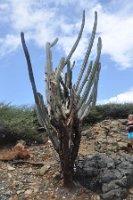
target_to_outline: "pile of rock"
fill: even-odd
[[[110,154],[118,152],[121,150],[126,150],[127,146],[128,148],[129,141],[127,137],[126,122],[126,120],[122,119],[118,119],[120,120],[105,120],[99,123],[98,123],[89,129],[83,132],[83,136],[85,133],[87,137],[89,140],[95,140],[95,150],[98,152],[102,153],[106,153]]]
[[[133,157],[129,155],[125,154],[123,154],[118,158],[113,159],[113,158],[107,156],[102,154],[98,154],[96,155],[90,156],[83,160],[81,160],[77,161],[76,166],[76,171],[75,176],[78,181],[84,186],[96,192],[100,195],[102,199],[109,200],[120,200],[124,199],[127,195],[128,193],[128,189],[133,186]]]

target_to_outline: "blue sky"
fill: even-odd
[[[45,45],[47,41],[53,41],[56,37],[60,38],[57,44],[53,49],[53,61],[55,68],[58,64],[60,56],[66,56],[71,48],[80,28],[82,13],[84,8],[86,12],[86,22],[82,39],[81,39],[80,44],[72,59],[76,61],[74,76],[75,78],[78,73],[92,28],[94,19],[94,11],[98,11],[98,22],[97,33],[93,49],[92,50],[92,57],[94,57],[96,49],[96,45],[98,36],[101,36],[103,45],[101,60],[102,66],[99,83],[98,94],[98,103],[104,103],[113,102],[118,103],[133,102],[133,27],[133,1],[129,0],[77,0],[7,0],[0,0],[0,101],[9,102],[15,105],[21,105],[25,104],[32,105],[34,102],[32,91],[28,76],[27,67],[20,40],[20,32],[24,31],[31,58],[38,91],[41,92],[45,97],[44,75],[45,57]]]

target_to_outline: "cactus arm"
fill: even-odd
[[[95,62],[91,72],[89,80],[87,84],[84,92],[77,107],[77,110],[81,109],[80,108],[86,100],[88,96],[88,94],[90,91],[93,84],[96,71],[98,69],[100,56],[101,54],[102,42],[100,36],[98,39],[97,50],[97,54]]]
[[[42,121],[42,125],[45,125],[46,129],[46,131],[50,139],[51,140],[56,151],[58,151],[59,147],[59,142],[57,136],[57,132],[55,128],[51,125],[47,112],[46,108],[44,104],[43,97],[40,93],[37,93],[39,103],[38,106],[39,110],[38,108],[38,114],[39,114]]]
[[[52,62],[52,54],[51,47],[52,47],[57,43],[58,39],[57,37],[52,43],[47,42],[46,45],[46,63],[45,72],[46,80],[45,78],[46,82],[46,91],[47,103],[49,104],[51,96],[51,94],[50,89],[51,91],[50,84],[50,76],[53,71]]]
[[[50,42],[50,47],[52,47],[56,45],[58,41],[58,38],[56,38],[51,44]]]
[[[88,68],[85,76],[83,81],[82,82],[80,87],[78,91],[78,94],[79,96],[82,91],[87,81],[91,71],[93,63],[91,62],[93,61],[91,61]]]
[[[81,121],[88,115],[90,110],[91,110],[91,108],[95,106],[97,97],[97,89],[98,85],[99,75],[101,69],[101,65],[99,62],[99,67],[97,71],[95,76],[95,80],[94,83],[93,88],[89,97],[89,99],[88,99],[86,104],[84,104],[84,109],[81,110],[83,111],[78,114]]]
[[[70,66],[70,62],[68,59],[67,66],[67,74],[66,87],[70,89],[71,89],[72,85],[72,71]]]
[[[89,56],[90,56],[91,51],[94,41],[96,32],[97,24],[97,12],[95,12],[95,18],[92,32],[90,40],[88,46],[84,59],[82,66],[80,70],[78,78],[76,84],[76,91],[77,91],[81,80],[87,64]]]
[[[55,76],[55,81],[58,82],[60,78],[62,70],[63,70],[65,63],[65,59],[66,58],[62,57],[56,71]]]
[[[49,42],[47,42],[46,45],[46,72],[49,76],[52,71],[52,57],[51,48],[50,50],[51,46]]]
[[[81,27],[77,38],[71,50],[66,59],[65,64],[66,64],[69,59],[70,61],[70,57],[71,58],[79,43],[80,39],[81,38],[85,23],[85,10],[83,11],[82,20]]]
[[[99,63],[99,67],[96,75],[96,80],[94,86],[94,90],[92,103],[92,107],[94,107],[96,103],[97,97],[98,84],[100,71],[101,69],[101,63]]]
[[[25,33],[21,32],[21,41],[24,52],[26,58],[28,69],[29,76],[33,92],[34,98],[36,103],[38,104],[37,91],[34,77],[33,73],[32,66],[29,53],[28,50],[28,49],[25,42],[24,34]]]
[[[62,95],[64,95],[62,93],[60,83],[61,85],[61,73],[63,69],[64,65],[65,59],[66,58],[62,57],[56,71],[55,76],[56,87],[57,93],[57,104],[60,108],[61,110],[62,99],[63,101],[62,97],[63,99]]]
[[[46,79],[45,77],[46,85],[46,96],[48,111],[49,116],[50,118],[51,109],[50,100],[51,102],[51,98],[50,83],[50,75],[52,72],[52,60],[51,62],[52,56],[50,48],[50,44],[48,41],[46,44],[46,64],[45,71],[45,75]]]
[[[59,143],[56,136],[55,131],[56,130],[52,131],[49,131],[49,128],[50,122],[47,115],[46,109],[44,105],[43,98],[41,94],[37,92],[37,91],[34,78],[33,74],[32,67],[30,59],[30,57],[25,41],[24,37],[24,33],[21,33],[21,40],[23,48],[27,62],[29,75],[30,80],[32,87],[33,92],[35,101],[36,103],[37,109],[38,119],[42,126],[47,130],[47,134],[48,134],[53,144],[55,149],[58,151]]]
[[[37,106],[37,110],[39,122],[40,122],[42,126],[42,121],[41,121],[39,116],[41,115],[39,115],[40,111],[39,102],[38,95],[35,82],[33,73],[32,68],[31,62],[30,60],[30,56],[25,42],[24,33],[21,33],[21,40],[23,48],[27,62],[28,69],[29,75],[30,80],[34,96],[35,101]],[[46,124],[43,124],[45,128],[46,128]]]
[[[74,60],[71,68],[72,71],[75,65],[75,61]]]
[[[78,112],[77,115],[78,115],[78,119],[82,120],[81,119],[81,117],[84,113],[87,105],[85,104],[84,103]]]
[[[66,116],[64,112],[63,106],[63,102],[65,101],[64,91],[62,91],[61,85],[61,81],[60,79],[57,87],[57,94],[55,98],[57,107],[59,111],[58,114],[59,117],[57,118],[62,117],[64,120],[66,117]]]

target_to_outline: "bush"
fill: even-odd
[[[107,119],[124,119],[128,117],[128,114],[133,114],[133,104],[129,104],[127,103],[125,104],[113,104],[97,105],[92,111],[91,110],[89,114],[84,121],[84,124],[93,124],[100,121]]]
[[[8,130],[8,132],[12,135],[13,139],[15,135],[18,139],[32,140],[42,140],[38,137],[40,137],[39,130],[38,132],[39,125],[36,116],[34,107],[22,106],[19,107],[13,106],[9,104],[0,103],[0,127],[2,127]]]

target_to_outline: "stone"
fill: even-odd
[[[116,138],[112,138],[108,136],[107,138],[107,142],[108,144],[117,145],[117,143]]]
[[[60,172],[55,172],[52,176],[55,180],[59,180],[63,177],[62,176]]]
[[[31,195],[33,191],[30,189],[27,190],[23,193],[27,196]]]
[[[25,190],[20,190],[16,192],[18,195],[25,192]]]
[[[107,182],[105,185],[105,182],[102,186],[102,192],[105,193],[115,189],[118,189],[119,187],[116,183],[115,181],[110,181],[107,185]]]
[[[39,192],[40,190],[39,186],[35,186],[34,189],[34,194]]]
[[[107,169],[107,168],[102,172],[101,173],[101,177],[100,181],[104,183],[108,183],[111,182],[111,181],[116,179],[116,176],[114,172],[113,173],[113,169],[112,171]]]
[[[127,189],[123,188],[119,188],[115,189],[101,195],[102,198],[106,200],[120,200],[124,199],[127,195]]]
[[[101,200],[100,196],[98,195],[92,195],[91,200]]]
[[[31,174],[33,170],[32,170],[31,166],[28,170],[27,168],[26,174]]]
[[[8,174],[9,178],[12,178],[12,176],[9,172]],[[12,171],[14,171],[13,169]]]
[[[130,190],[129,188],[129,193],[133,195],[133,188],[131,188]]]
[[[43,176],[46,172],[47,174],[47,172],[50,168],[50,165],[45,165],[39,169],[39,175]]]
[[[8,172],[9,171],[14,171],[15,169],[15,168],[9,165],[7,167]]]
[[[15,195],[8,200],[19,200],[18,197],[18,195]]]
[[[118,141],[117,143],[119,148],[127,147],[128,142],[124,142]]]

